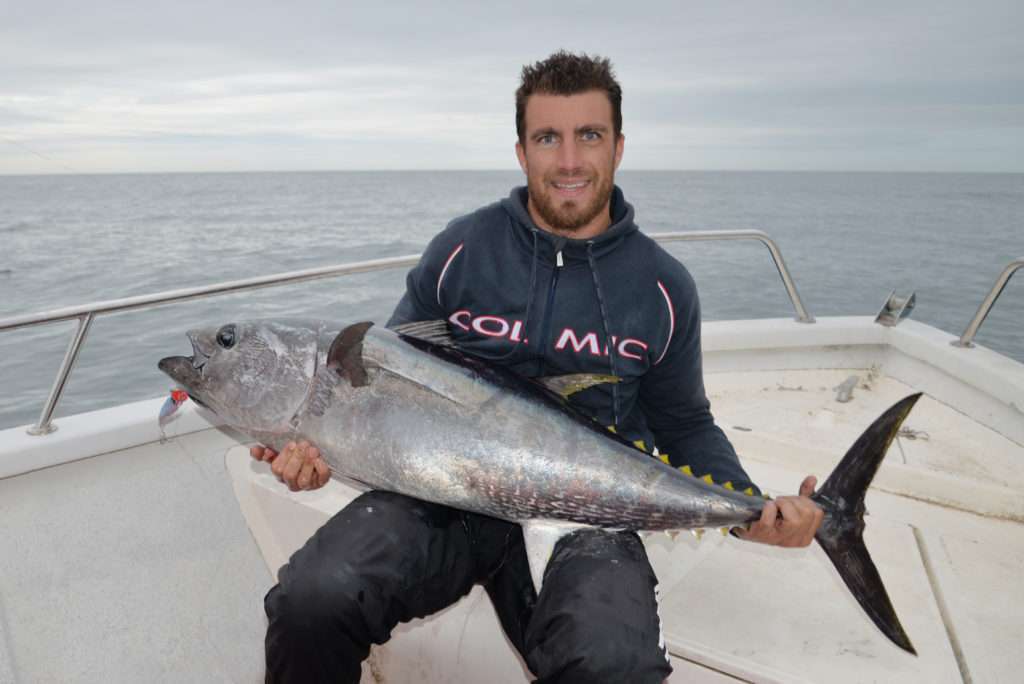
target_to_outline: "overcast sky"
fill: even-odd
[[[966,171],[1024,171],[1024,7],[1020,0],[956,2],[741,2],[600,2],[434,2],[151,2],[0,0],[0,174],[90,172],[340,169],[515,169],[513,98],[521,67],[560,48],[609,56],[624,87],[625,169],[788,169]]]

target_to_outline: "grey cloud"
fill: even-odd
[[[720,89],[715,91],[689,92],[684,91],[635,94],[627,103],[631,118],[653,120],[668,118],[691,125],[744,126],[806,126],[812,129],[872,125],[914,126],[924,128],[967,127],[1015,127],[1024,124],[1024,84],[935,83],[929,82],[895,84],[882,82],[838,84],[759,86]]]
[[[0,106],[0,127],[24,125],[29,123],[52,122],[54,118],[41,115],[17,108]]]
[[[301,148],[310,161],[358,169],[386,161],[415,166],[511,168],[512,96],[521,66],[561,47],[611,56],[624,86],[629,163],[663,167],[695,160],[710,167],[804,167],[809,162],[890,168],[898,147],[900,164],[974,167],[987,164],[998,170],[1024,169],[1024,142],[1012,133],[1024,127],[1024,43],[1018,35],[1024,13],[1017,2],[702,3],[520,2],[493,6],[476,2],[418,3],[258,2],[157,4],[132,2],[53,3],[44,1],[0,7],[0,135],[101,171],[116,163],[188,165],[185,151],[161,158],[162,140],[208,135],[230,139],[243,169],[269,140],[288,141],[271,149]],[[15,172],[28,157],[0,147],[0,173]],[[214,160],[197,146],[183,144],[199,170]],[[327,149],[322,157],[310,156],[303,141],[320,141]],[[297,153],[277,158],[281,168],[303,163]],[[773,152],[742,157],[743,148]],[[1002,137],[1001,152],[989,143]]]

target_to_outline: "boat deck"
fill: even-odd
[[[866,541],[919,657],[910,656],[888,642],[860,610],[820,549],[786,550],[750,544],[709,531],[699,540],[685,533],[674,540],[659,533],[644,540],[660,580],[664,632],[679,682],[1016,682],[1024,664],[1018,644],[1024,630],[1024,609],[1012,598],[1024,560],[1024,513],[1019,493],[1024,487],[1024,422],[1017,420],[1024,384],[1019,364],[1007,366],[1016,376],[930,356],[927,331],[909,326],[901,333],[855,324],[813,326],[814,343],[796,349],[755,322],[740,331],[705,325],[706,382],[713,409],[754,479],[770,494],[792,493],[805,473],[824,477],[866,426],[887,407],[918,388],[928,391],[908,419],[869,493]],[[46,446],[16,430],[0,432],[0,465],[97,456],[0,480],[0,682],[157,681],[262,682],[263,595],[290,552],[356,492],[335,481],[317,492],[290,494],[238,442],[187,414],[171,428],[178,435],[165,445],[152,441],[159,400],[64,419]],[[519,660],[500,634],[486,598],[478,588],[457,605],[434,617],[400,626],[388,647],[375,649],[364,670],[366,682],[530,681]],[[835,388],[856,374],[852,401],[837,402]]]
[[[721,668],[762,681],[1017,681],[1023,660],[1014,648],[1024,628],[1024,610],[1006,600],[1024,562],[1024,532],[1018,494],[1024,481],[1024,447],[927,395],[919,401],[892,447],[867,499],[867,543],[905,627],[920,655],[915,660],[890,644],[864,616],[817,545],[801,551],[767,548],[709,534],[690,551],[697,558],[681,569],[678,552],[659,542],[664,570],[658,569],[663,582],[678,581],[664,598],[667,635],[676,648],[694,654],[716,654]],[[709,373],[707,382],[716,417],[733,442],[752,476],[772,495],[793,493],[805,473],[824,478],[862,430],[887,407],[914,389],[870,368]],[[837,403],[835,388],[853,374],[861,378],[850,402]],[[760,391],[762,410],[752,410],[750,396]],[[715,619],[722,614],[747,616],[734,622]]]
[[[236,442],[211,429],[181,436],[165,445],[155,442],[0,480],[0,683],[185,682],[262,682],[263,596],[273,580],[240,512],[225,470],[224,455]],[[160,401],[119,409],[120,416],[92,415],[94,423],[147,412],[151,422]],[[60,423],[66,434],[74,431],[74,420]]]

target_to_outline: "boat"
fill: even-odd
[[[913,320],[914,295],[889,295],[877,316],[813,317],[806,309],[775,241],[760,231],[706,231],[653,235],[657,240],[756,240],[767,247],[795,309],[795,317],[704,322],[705,381],[716,419],[734,444],[752,478],[770,495],[792,493],[805,473],[827,474],[864,428],[890,404],[916,391],[925,393],[902,428],[868,493],[866,542],[918,656],[909,655],[889,642],[864,615],[817,544],[799,551],[761,546],[718,534],[644,537],[660,586],[660,615],[675,682],[1019,682],[1024,663],[1018,644],[1024,625],[1024,609],[1014,597],[1024,549],[1024,364],[972,342],[978,329],[1024,257],[1009,261],[960,337]],[[337,480],[313,492],[290,492],[261,464],[250,459],[244,439],[184,408],[164,440],[155,421],[163,397],[53,420],[62,393],[95,317],[226,293],[377,270],[408,268],[419,257],[407,255],[107,301],[0,320],[0,331],[77,320],[64,360],[37,423],[0,432],[0,682],[262,681],[263,597],[278,569],[315,529],[359,493]],[[400,625],[389,643],[374,647],[363,669],[363,682],[528,682],[531,674],[504,637],[480,587],[438,615]]]

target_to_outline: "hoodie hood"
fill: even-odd
[[[613,189],[611,200],[612,223],[606,231],[592,238],[579,240],[555,235],[537,226],[530,215],[527,207],[528,191],[526,186],[514,187],[508,197],[500,201],[501,205],[511,218],[516,229],[512,231],[518,244],[530,253],[534,253],[534,235],[536,235],[536,256],[544,263],[551,263],[560,248],[566,261],[588,260],[588,244],[594,258],[599,258],[617,247],[625,237],[639,230],[634,221],[634,209],[624,198],[622,190],[616,185]]]

